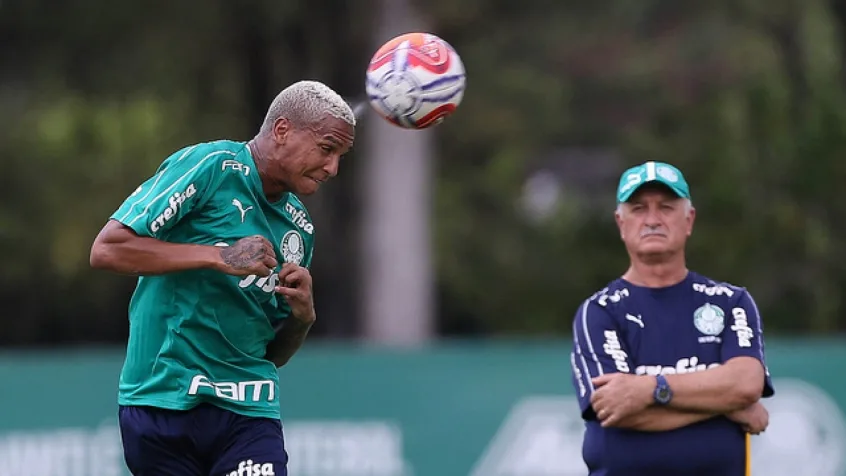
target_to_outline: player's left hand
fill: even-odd
[[[284,263],[278,274],[279,278],[279,285],[276,286],[275,291],[283,296],[286,300],[291,309],[292,316],[305,324],[312,324],[316,319],[312,291],[312,278],[308,269],[297,265],[293,263]]]
[[[647,377],[623,373],[609,373],[592,379],[593,384],[596,389],[591,398],[591,403],[594,410],[603,427],[613,426],[624,419],[645,409],[652,403],[652,390],[655,386],[655,380]]]

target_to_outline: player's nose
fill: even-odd
[[[339,167],[340,155],[333,154],[329,158],[326,164],[324,165],[323,170],[329,177],[334,177],[337,175]]]

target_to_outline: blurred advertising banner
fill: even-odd
[[[570,384],[569,341],[545,342],[444,344],[425,350],[400,350],[312,345],[294,358],[289,368],[282,369],[280,391],[291,476],[578,476],[587,474],[581,459],[582,424]],[[64,353],[7,353],[0,356],[0,476],[35,474],[46,476],[126,476],[116,416],[116,386],[123,355],[119,351],[91,351]],[[753,439],[753,474],[757,476],[846,476],[846,379],[840,378],[846,365],[846,342],[770,342],[767,347],[769,364],[776,386],[776,397],[764,401],[771,414],[770,429]]]

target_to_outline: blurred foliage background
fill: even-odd
[[[846,202],[837,193],[846,176],[846,4],[835,0],[589,1],[432,0],[414,5],[432,31],[453,44],[467,68],[468,88],[458,112],[434,130],[436,175],[432,222],[436,277],[437,329],[440,337],[568,334],[577,304],[624,271],[627,260],[613,223],[614,187],[623,169],[643,160],[669,161],[682,169],[691,183],[698,219],[689,250],[689,266],[708,276],[748,287],[757,300],[770,334],[830,334],[846,331],[843,296],[846,283]],[[191,143],[222,138],[248,140],[255,133],[273,96],[286,85],[303,78],[323,80],[347,98],[361,98],[366,63],[383,38],[374,38],[378,5],[370,1],[321,0],[280,2],[205,0],[133,3],[98,0],[3,0],[0,4],[0,144],[0,243],[6,253],[0,273],[0,346],[41,346],[123,342],[127,331],[126,308],[135,280],[89,270],[89,246],[111,212],[174,150]],[[320,233],[313,271],[320,319],[315,336],[344,339],[362,335],[354,280],[367,266],[358,256],[356,236],[361,212],[361,164],[368,151],[357,147],[344,162],[339,177],[307,203]]]

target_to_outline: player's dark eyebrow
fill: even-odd
[[[344,144],[333,135],[329,134],[327,134],[322,137],[322,140],[329,142],[333,145],[333,147],[340,149],[344,147]],[[353,145],[351,144],[347,153],[353,149]]]
[[[322,137],[322,140],[328,142],[332,143],[335,147],[340,147],[343,145],[342,144],[337,138],[330,134],[327,134]]]

